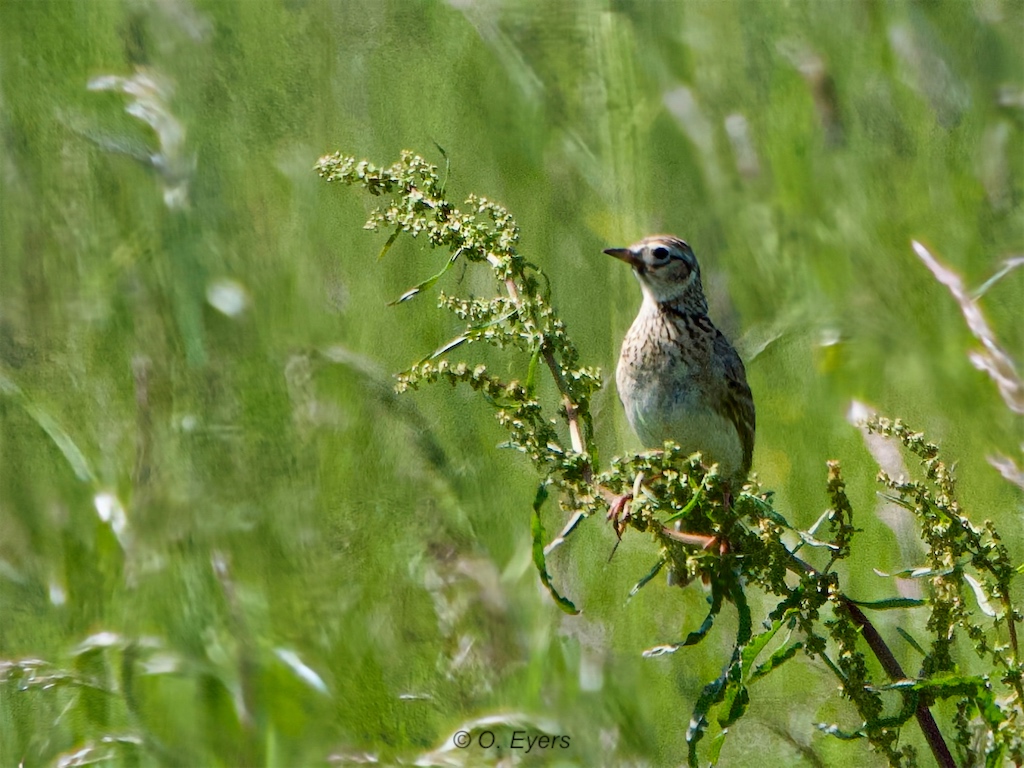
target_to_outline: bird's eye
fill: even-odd
[[[664,247],[660,246],[653,249],[652,254],[655,260],[661,262],[665,261],[669,258],[670,254],[669,250]]]

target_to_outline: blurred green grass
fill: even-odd
[[[862,533],[846,584],[859,599],[883,597],[895,588],[870,571],[906,568],[893,534],[875,516],[874,465],[843,414],[854,397],[927,431],[958,464],[966,509],[997,521],[1012,552],[1022,552],[1021,496],[986,463],[992,453],[1018,454],[1023,430],[965,355],[973,343],[955,304],[910,251],[917,237],[976,286],[1024,243],[1022,109],[998,97],[1024,91],[1024,8],[1018,3],[580,3],[554,7],[534,2],[71,3],[51,0],[0,4],[0,374],[22,394],[0,394],[0,659],[40,658],[79,676],[49,690],[9,671],[0,688],[0,763],[44,764],[111,733],[147,733],[142,746],[111,748],[126,763],[305,764],[370,752],[386,763],[428,752],[469,719],[514,711],[555,720],[574,746],[539,759],[569,765],[679,763],[692,700],[725,660],[729,632],[664,660],[642,660],[643,648],[682,636],[704,617],[703,594],[653,585],[625,606],[625,595],[654,559],[644,542],[626,541],[609,561],[614,535],[593,523],[552,560],[553,575],[585,613],[564,618],[541,591],[529,560],[528,512],[536,480],[520,457],[494,448],[504,438],[486,407],[465,392],[436,389],[393,398],[388,378],[451,337],[456,327],[426,296],[392,309],[384,305],[439,268],[423,243],[400,239],[382,263],[375,260],[385,238],[360,232],[370,202],[321,184],[310,168],[319,155],[336,149],[388,163],[405,147],[452,162],[451,189],[501,200],[520,222],[523,252],[551,276],[555,301],[587,361],[610,372],[640,297],[630,275],[599,252],[657,230],[685,235],[701,258],[715,314],[741,343],[759,412],[755,469],[792,522],[809,526],[824,505],[825,458],[842,458]],[[813,721],[849,718],[822,669],[804,663],[766,687],[724,753],[730,764],[864,762],[865,750],[811,734]],[[172,210],[160,193],[167,180],[137,158],[158,148],[153,133],[124,112],[125,95],[86,90],[91,77],[152,72],[172,87],[163,107],[184,126],[190,205]],[[1016,270],[985,295],[984,307],[1005,347],[1021,356],[1024,273]],[[636,447],[609,385],[595,412],[603,458]],[[206,298],[216,280],[227,280],[249,303],[239,315],[223,315]],[[98,493],[113,493],[129,521],[120,540],[94,510]],[[454,272],[438,287],[484,296],[494,290],[482,274]],[[140,655],[152,662],[126,699],[123,672]],[[93,478],[79,478],[55,434],[76,445]],[[281,657],[291,650],[323,680],[324,694]],[[117,644],[78,646],[95,632],[116,632]],[[885,616],[913,630],[918,617]]]

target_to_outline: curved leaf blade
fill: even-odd
[[[540,514],[540,510],[548,496],[548,491],[545,483],[540,483],[533,504],[533,512],[531,520],[531,528],[533,539],[533,559],[541,580],[559,607],[565,612],[571,615],[575,615],[580,612],[571,601],[557,592],[546,569],[545,544],[545,534]]]

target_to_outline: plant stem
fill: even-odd
[[[571,397],[559,365],[552,352],[549,348],[545,347],[542,351],[543,358],[552,375],[560,393],[568,425],[571,444],[573,451],[584,456],[589,456],[580,423],[578,407]],[[513,278],[506,278],[504,281],[508,295],[518,306],[522,304],[518,287]],[[585,484],[594,485],[593,470],[588,459],[582,469]],[[487,259],[492,266],[497,269],[501,267],[501,262],[494,254],[488,254]],[[605,489],[598,487],[599,492],[607,499],[604,493]]]
[[[900,665],[874,626],[858,606],[845,596],[840,596],[842,603],[856,624],[861,627],[863,637],[893,682],[907,678]],[[944,768],[955,768],[956,764],[928,707],[923,701],[919,701],[916,709],[915,716],[927,742],[938,764]]]
[[[899,663],[877,630],[860,608],[841,592],[838,596],[842,607],[847,610],[853,620],[861,629],[862,636],[892,681],[896,682],[907,678]],[[956,764],[929,709],[924,703],[919,701],[915,715],[924,736],[939,766],[943,768],[955,768]],[[797,573],[801,571],[814,575],[820,575],[815,568],[795,555],[791,555],[793,563],[790,569]]]

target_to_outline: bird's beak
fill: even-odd
[[[642,266],[642,261],[633,251],[628,248],[610,248],[603,251],[605,253],[629,264],[634,267],[638,267]]]

